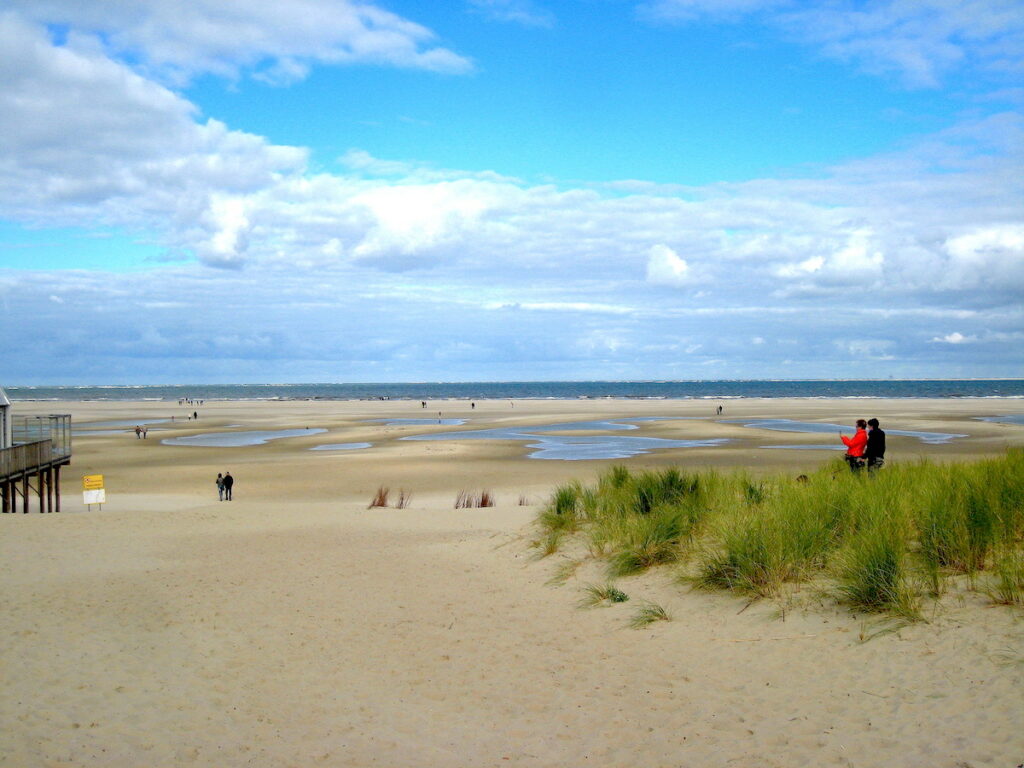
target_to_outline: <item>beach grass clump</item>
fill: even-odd
[[[681,540],[687,529],[687,519],[685,513],[677,507],[662,505],[644,516],[633,516],[622,520],[609,559],[608,571],[611,577],[625,576],[642,571],[654,566],[675,562],[681,555]]]
[[[578,530],[582,512],[583,489],[579,481],[558,487],[553,494],[551,500],[541,511],[537,518],[537,523],[542,532],[541,547],[545,554],[551,554],[556,551],[563,536]]]
[[[658,621],[671,621],[672,617],[663,606],[645,601],[630,619],[629,626],[634,629],[643,629]]]
[[[630,598],[626,593],[610,583],[602,585],[588,584],[583,589],[584,595],[579,602],[579,607],[584,608],[588,608],[617,603],[627,602]]]
[[[495,499],[492,493],[488,490],[484,490],[477,492],[472,492],[464,490],[460,490],[456,497],[454,507],[458,509],[493,507],[495,503]]]
[[[991,489],[983,485],[976,472],[958,472],[955,467],[931,474],[928,492],[923,497],[917,521],[921,555],[931,569],[971,574],[985,568],[987,557],[995,541],[999,523]]]
[[[907,533],[901,521],[876,510],[871,510],[867,519],[857,532],[847,540],[835,563],[838,595],[842,601],[858,609],[873,612],[890,612],[909,618],[916,618],[919,614],[919,599],[917,593],[909,583],[906,565],[908,546]]]
[[[1024,552],[1009,550],[1000,552],[996,555],[993,569],[994,581],[987,591],[990,598],[997,604],[1016,606],[1024,606]]]
[[[609,576],[616,577],[638,572],[653,566],[674,562],[681,557],[683,545],[691,540],[696,527],[705,514],[704,497],[699,476],[685,474],[676,468],[632,474],[620,467],[614,467],[599,478],[597,489],[585,489],[581,494],[583,517],[589,531],[589,544],[592,552],[609,558]]]
[[[379,486],[367,508],[369,509],[377,507],[387,507],[390,490],[387,486]]]
[[[609,580],[624,577],[658,566],[680,562],[682,580],[703,588],[722,588],[757,597],[779,596],[786,585],[813,582],[857,610],[892,614],[907,620],[918,620],[925,582],[932,597],[940,597],[951,579],[965,573],[1001,604],[1020,605],[1024,590],[1024,450],[1015,449],[996,459],[960,464],[935,464],[923,461],[891,465],[878,472],[853,474],[838,459],[798,478],[737,473],[691,472],[676,468],[632,472],[620,465],[609,468],[591,486],[576,482],[560,487],[536,519],[542,534],[538,544],[546,553],[556,551],[566,537],[579,536],[592,557],[605,563]]]

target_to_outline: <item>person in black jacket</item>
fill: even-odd
[[[872,418],[867,422],[869,429],[867,442],[864,455],[867,461],[867,467],[869,472],[879,469],[884,465],[884,458],[886,447],[885,431],[881,430],[877,418]]]
[[[222,481],[224,490],[225,500],[232,501],[232,489],[234,480],[230,472],[226,472]]]

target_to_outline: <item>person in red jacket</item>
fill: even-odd
[[[856,433],[851,437],[840,434],[842,442],[848,447],[844,457],[850,466],[851,471],[856,473],[865,466],[864,455],[865,450],[868,440],[868,435],[866,430],[867,422],[863,419],[856,420]]]

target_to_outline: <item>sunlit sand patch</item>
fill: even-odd
[[[727,420],[723,423],[735,423],[748,427],[787,432],[839,434],[844,433],[848,434],[854,430],[854,426],[827,423],[805,422],[786,419],[740,419],[736,420]],[[948,443],[955,438],[968,437],[964,434],[885,429],[886,434],[892,436],[905,436],[917,438],[923,443],[935,445]]]
[[[468,420],[457,418],[391,418],[389,419],[370,419],[365,421],[369,423],[382,423],[386,426],[413,426],[439,424],[451,426],[457,426],[465,424]]]
[[[357,450],[372,447],[372,443],[366,442],[353,442],[349,443],[326,444],[315,446],[309,449],[310,450],[314,451]]]

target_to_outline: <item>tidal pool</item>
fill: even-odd
[[[238,447],[258,445],[263,444],[272,440],[323,433],[328,430],[321,428],[308,428],[304,429],[292,429],[212,433],[163,439],[161,443],[169,445],[210,447]]]
[[[351,443],[347,443],[327,444],[315,446],[309,449],[313,451],[355,450],[368,448],[372,446],[372,443],[366,442],[353,442]]]
[[[980,417],[974,417],[978,420],[989,422],[1001,423],[1019,425],[1024,425],[1024,414],[1017,414],[1013,415],[994,416]]]
[[[825,433],[835,435],[840,448],[846,449],[839,441],[839,432],[850,436],[855,430],[854,425],[844,425],[824,423],[794,421],[787,419],[739,419],[735,420],[725,420],[725,423],[734,423],[749,427],[778,431],[808,433]],[[887,435],[894,435],[914,437],[927,444],[945,444],[955,438],[968,437],[964,434],[900,430],[888,429],[883,425],[883,429]]]
[[[521,427],[509,427],[407,436],[401,440],[433,441],[444,440],[472,440],[476,439],[525,441],[533,451],[527,458],[553,460],[569,460],[623,459],[661,449],[687,447],[710,447],[727,443],[729,439],[683,440],[615,435],[590,436],[546,434],[561,431],[617,431],[634,430],[638,428],[633,422],[660,421],[670,418],[643,417],[627,420],[573,422]]]

